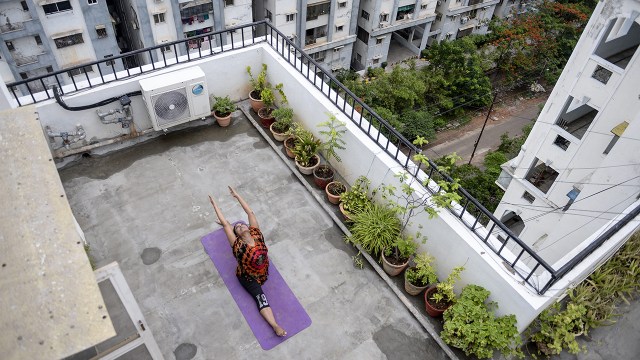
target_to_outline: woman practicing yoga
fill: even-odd
[[[209,199],[214,209],[218,219],[218,223],[223,226],[226,235],[238,264],[236,274],[240,283],[255,300],[260,313],[278,336],[287,336],[286,331],[278,325],[265,295],[262,290],[261,285],[267,281],[269,263],[267,247],[255,216],[249,206],[239,194],[229,185],[231,195],[236,198],[248,216],[249,226],[239,223],[233,226],[227,221],[213,198],[209,194]]]

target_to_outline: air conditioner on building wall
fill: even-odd
[[[204,72],[198,67],[192,67],[140,80],[139,82],[142,92],[143,99],[149,113],[153,128],[157,130],[163,130],[187,122],[210,115],[209,95]]]
[[[465,24],[469,21],[469,17],[462,17],[461,20],[461,24]]]

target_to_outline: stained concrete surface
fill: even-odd
[[[327,214],[239,111],[228,129],[208,124],[179,131],[106,156],[85,157],[59,172],[73,211],[84,232],[98,267],[114,261],[118,262],[166,359],[240,359],[261,357],[287,359],[406,359],[415,358],[446,359],[445,353],[412,316],[378,275],[367,266],[363,271],[354,267],[351,258],[356,252],[342,241],[342,233]],[[262,351],[200,242],[201,237],[218,228],[207,194],[213,195],[229,220],[246,218],[241,208],[228,192],[227,185],[233,185],[252,207],[257,216],[269,246],[271,258],[312,319],[311,326],[270,351]]]

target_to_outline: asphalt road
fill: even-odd
[[[487,152],[498,147],[500,143],[500,136],[508,132],[510,137],[514,137],[522,134],[522,128],[537,116],[540,107],[535,103],[514,111],[498,121],[492,120],[493,116],[489,119],[483,133],[473,159],[472,163],[476,165],[482,164],[483,159]],[[481,130],[482,122],[477,126],[466,126],[460,129],[460,134],[452,140],[427,148],[426,153],[427,157],[434,159],[454,152],[462,158],[458,163],[467,163],[472,153],[474,145],[477,140]]]

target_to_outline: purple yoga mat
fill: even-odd
[[[253,299],[240,284],[235,274],[237,263],[223,229],[222,228],[200,239],[206,252],[212,260],[220,275],[261,346],[265,350],[269,350],[311,325],[311,319],[284,280],[278,271],[272,259],[270,259],[269,276],[267,281],[262,287],[278,324],[287,331],[287,337],[278,337],[260,314]]]

